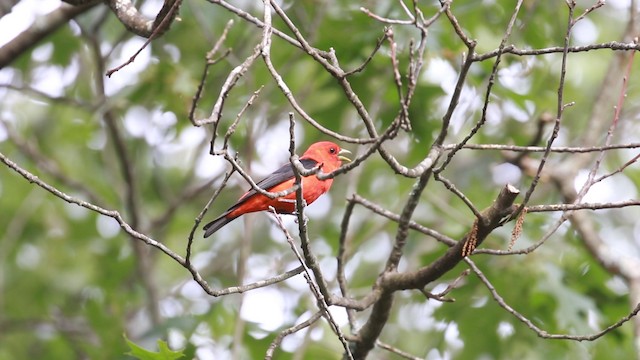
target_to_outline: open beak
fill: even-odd
[[[351,154],[351,152],[350,151],[345,149],[341,149],[338,154],[338,158],[343,161],[348,162],[352,162],[350,161],[352,160],[347,157],[343,155],[345,154]]]

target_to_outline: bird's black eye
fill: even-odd
[[[337,149],[333,147],[329,149],[329,151],[331,154],[335,154],[337,151]]]

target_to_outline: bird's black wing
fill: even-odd
[[[295,176],[292,165],[290,163],[284,165],[263,179],[255,184],[267,191],[277,185],[286,181],[294,178]],[[317,161],[310,159],[301,159],[300,161],[305,169],[309,170],[314,168],[318,163]],[[258,193],[255,189],[251,189],[232,207],[235,208],[252,196]]]
[[[236,203],[220,216],[204,226],[205,233],[204,236],[205,238],[211,235],[228,223],[235,219],[235,217],[231,218],[227,217],[230,212],[237,208],[245,202],[252,196],[259,193],[255,189],[251,189]],[[259,181],[257,184],[262,189],[268,190],[281,183],[294,178],[295,175],[291,164],[285,164],[265,178]],[[300,161],[305,169],[309,170],[317,166],[318,162],[311,159],[301,159]]]

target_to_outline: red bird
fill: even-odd
[[[279,213],[294,213],[296,193],[291,193],[283,197],[271,199],[252,189],[240,197],[238,201],[219,217],[204,226],[205,238],[211,235],[228,223],[242,215],[248,213],[269,210],[271,206]],[[340,167],[342,161],[351,161],[342,155],[350,152],[331,142],[325,141],[312,144],[306,152],[299,158],[305,169],[311,169],[317,166],[325,173],[329,173]],[[286,164],[256,184],[260,187],[270,192],[280,192],[294,187],[295,175],[291,164]],[[307,204],[311,204],[320,196],[328,191],[332,185],[333,179],[319,180],[315,174],[307,177],[302,177],[303,197]]]

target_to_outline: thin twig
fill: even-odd
[[[592,341],[597,339],[619,327],[637,315],[640,311],[640,303],[636,305],[634,309],[628,314],[613,324],[594,334],[588,335],[551,334],[546,331],[539,328],[529,319],[511,307],[499,294],[495,288],[488,279],[470,258],[464,258],[465,261],[480,280],[487,288],[498,305],[514,316],[517,319],[523,323],[540,337],[546,339],[557,339],[581,341]]]
[[[205,82],[208,75],[209,68],[228,56],[230,53],[229,49],[218,58],[214,59],[215,53],[216,55],[226,38],[230,29],[233,24],[233,20],[229,20],[226,25],[220,37],[216,42],[211,50],[207,53],[205,58],[206,60],[202,75],[199,84],[193,97],[188,117],[194,126],[199,126],[200,120],[195,120],[195,110],[204,90]]]
[[[304,329],[315,323],[319,319],[322,317],[322,311],[317,311],[308,319],[296,325],[286,329],[279,333],[276,337],[271,343],[268,348],[265,355],[265,360],[269,360],[272,359],[276,349],[280,346],[285,337],[292,334]]]

